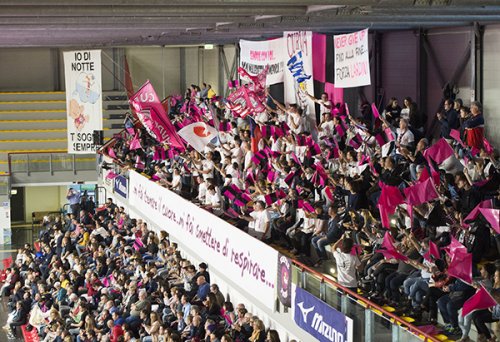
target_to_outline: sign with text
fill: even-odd
[[[113,179],[114,183],[114,192],[124,198],[128,198],[128,179],[121,175],[119,175]]]
[[[284,44],[282,38],[278,38],[276,39],[261,41],[256,41],[240,40],[240,66],[247,71],[250,75],[255,76],[261,72],[269,64],[269,68],[265,84],[270,85],[283,82],[285,66],[285,59],[283,51]]]
[[[10,203],[10,201],[5,201],[7,202],[2,202],[0,206],[0,245],[6,244],[5,245],[11,244],[11,238],[12,234],[11,229]]]
[[[354,33],[339,35],[334,36],[335,73],[335,81],[334,83],[336,88],[345,88],[363,86],[371,84],[369,58],[368,35],[368,28]]]
[[[301,328],[313,336],[317,341],[342,342],[353,342],[353,320],[347,317],[343,314],[316,297],[301,288],[296,287],[293,303],[294,315],[293,313],[295,323]]]
[[[273,309],[276,297],[276,284],[278,252],[273,248],[254,238],[237,228],[156,183],[151,181],[134,171],[129,171],[129,203],[139,212],[159,226],[166,230],[173,238],[196,252],[206,260],[210,267],[223,270],[229,279],[236,279],[243,286],[247,293],[257,298],[266,306]]]
[[[64,52],[65,83],[66,91],[67,127],[68,153],[73,154],[88,154],[96,151],[100,146],[94,144],[93,137],[94,131],[103,129],[102,124],[103,119],[102,108],[101,61],[101,50],[87,50],[83,51],[76,51]]]
[[[306,92],[314,96],[314,82],[312,77],[300,83],[289,68],[286,67],[284,81],[284,98],[286,103],[294,103],[303,108],[305,113],[315,121],[315,104],[306,94]],[[302,64],[302,72],[306,75],[313,75],[313,69],[312,36],[312,31],[290,31],[284,33],[284,49],[286,54],[285,59],[288,62],[301,51],[300,57]]]

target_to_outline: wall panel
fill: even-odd
[[[484,35],[483,84],[483,92],[485,127],[485,133],[487,137],[494,145],[498,149],[500,145],[500,111],[499,113],[500,104],[500,25],[490,25],[486,27]]]
[[[402,31],[400,32],[387,32],[383,34],[381,44],[381,67],[380,74],[382,91],[384,95],[384,107],[391,97],[396,97],[402,106],[404,97],[409,96],[416,101],[417,93],[417,49],[418,39],[414,31]]]

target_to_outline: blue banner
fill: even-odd
[[[118,176],[114,178],[114,192],[120,195],[121,197],[126,198],[128,197],[128,180],[124,176],[118,175]]]
[[[342,342],[353,342],[353,321],[345,315],[309,293],[302,289],[297,287],[295,291],[294,304],[294,321],[299,327],[306,331],[319,341]]]

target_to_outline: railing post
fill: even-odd
[[[326,285],[323,279],[321,279],[319,290],[319,295],[320,299],[326,302]]]
[[[301,281],[301,287],[304,289],[306,289],[307,283],[307,276],[306,272],[302,269],[300,269]]]
[[[53,175],[53,171],[52,158],[52,153],[50,153],[49,156],[49,170],[51,175]]]
[[[364,342],[369,342],[373,341],[374,333],[375,335],[375,331],[374,312],[369,309],[365,309],[365,337]]]
[[[76,175],[76,159],[75,154],[72,154],[72,169],[74,174]]]
[[[30,155],[29,153],[25,156],[27,156],[27,175],[30,176]]]
[[[394,322],[391,327],[392,327],[392,342],[399,342],[400,338],[400,326],[397,325],[396,322]]]

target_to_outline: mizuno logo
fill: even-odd
[[[303,318],[303,320],[306,324],[307,322],[307,316],[313,309],[314,311],[314,306],[311,306],[313,307],[307,309],[303,307],[304,302],[301,302],[296,305],[300,308]]]

